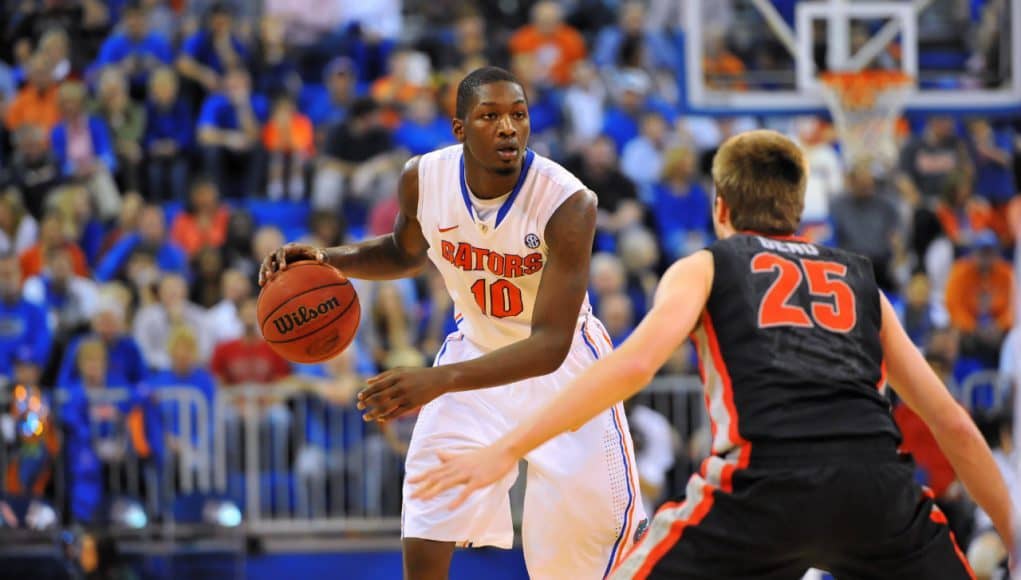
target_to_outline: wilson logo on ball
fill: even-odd
[[[332,297],[313,308],[308,308],[302,305],[292,312],[288,312],[272,320],[275,328],[282,335],[286,335],[295,329],[299,328],[325,314],[340,307],[340,303],[336,297]]]

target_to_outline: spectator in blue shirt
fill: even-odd
[[[123,27],[122,31],[109,36],[103,44],[95,63],[96,69],[112,66],[117,67],[129,80],[132,97],[139,100],[143,98],[150,74],[159,67],[172,64],[173,51],[168,40],[157,33],[150,32],[144,8],[139,0],[132,0],[124,9],[122,21]]]
[[[16,96],[18,92],[18,84],[15,78],[14,70],[10,67],[0,58],[0,103],[3,103],[5,109]],[[4,147],[0,147],[0,164],[7,164],[7,152]],[[4,127],[0,124],[0,139],[4,138]]]
[[[94,312],[97,295],[96,284],[89,278],[74,274],[72,259],[69,246],[65,245],[58,245],[44,250],[44,272],[26,280],[22,292],[25,299],[47,310],[50,330],[59,344],[66,344],[69,337],[87,327]]]
[[[667,106],[651,95],[652,81],[644,71],[633,69],[627,69],[611,77],[610,87],[616,101],[606,110],[603,133],[613,138],[618,154],[622,153],[624,146],[640,133],[639,123],[644,112],[650,110],[657,110],[670,125],[674,120],[674,112]]]
[[[113,177],[117,167],[116,155],[107,125],[98,117],[85,112],[86,89],[80,82],[65,82],[58,90],[58,101],[61,113],[61,122],[54,127],[51,134],[51,144],[55,157],[63,175],[85,186],[91,194],[99,216],[103,221],[117,218],[120,206],[120,195]]]
[[[191,330],[182,326],[172,331],[167,341],[171,364],[169,369],[157,371],[144,382],[145,388],[157,391],[163,389],[181,387],[197,390],[205,404],[208,436],[207,445],[211,442],[212,432],[215,390],[215,380],[212,374],[198,363],[198,342]],[[178,415],[179,403],[167,401],[162,407],[170,412],[164,414],[165,424],[169,432],[177,438],[181,437],[181,419]],[[190,414],[191,435],[187,437],[187,442],[194,446],[199,444],[198,411],[194,405],[188,405],[193,410]],[[183,442],[179,439],[171,444],[171,449],[177,450]]]
[[[88,523],[96,516],[96,508],[101,504],[106,491],[102,483],[103,463],[113,469],[124,469],[125,451],[130,447],[136,456],[146,460],[159,450],[160,433],[151,425],[147,425],[146,416],[153,417],[151,400],[131,386],[111,381],[106,366],[113,356],[98,339],[90,339],[82,342],[74,359],[80,378],[63,385],[68,395],[61,412],[66,434],[67,457],[70,463],[69,475],[72,512],[76,521]],[[128,397],[117,402],[90,401],[89,394],[102,392],[109,389],[127,390]]]
[[[1004,206],[1016,193],[1016,186],[1013,171],[1013,146],[1011,133],[1004,131],[995,131],[986,119],[974,119],[968,122],[969,144],[975,166],[975,193],[987,200],[995,207]]]
[[[12,255],[0,256],[0,376],[11,377],[13,370],[12,362],[14,353],[27,345],[39,360],[46,360],[51,346],[51,335],[47,321],[46,311],[22,298],[20,289],[21,273],[17,258]]]
[[[627,143],[624,148],[621,158],[621,171],[640,188],[643,199],[647,198],[649,188],[659,179],[662,172],[663,160],[665,152],[672,140],[670,129],[662,115],[656,111],[646,111],[641,118],[640,135]]]
[[[704,247],[709,240],[709,229],[711,221],[710,201],[707,193],[696,179],[696,163],[694,151],[686,148],[676,148],[665,153],[663,165],[662,180],[653,186],[650,209],[656,225],[660,246],[670,260],[676,260]]]
[[[521,83],[528,101],[529,123],[532,141],[549,145],[555,142],[556,135],[559,131],[563,118],[562,114],[561,93],[551,87],[545,78],[544,68],[535,53],[525,53],[514,54],[511,60],[511,70]]]
[[[148,204],[141,212],[139,218],[138,231],[124,236],[110,249],[94,272],[95,278],[101,282],[108,282],[126,274],[125,269],[132,254],[136,249],[143,248],[153,251],[159,269],[164,273],[175,273],[187,276],[188,268],[187,257],[184,251],[169,240],[166,234],[165,216],[161,207]]]
[[[435,98],[431,92],[422,90],[409,104],[404,118],[395,130],[393,137],[395,145],[405,148],[411,155],[421,155],[443,146],[455,143],[451,132],[449,119],[441,117],[438,113],[438,108]]]
[[[179,97],[177,76],[171,68],[162,68],[154,72],[149,82],[149,97],[146,103],[146,128],[143,143],[148,159],[148,199],[155,203],[173,200],[182,201],[188,189],[189,170],[188,155],[193,147],[194,137],[193,133],[195,121],[191,110],[186,100]]]
[[[627,43],[636,44],[641,63],[633,63],[646,70],[663,70],[676,71],[679,64],[679,54],[662,32],[646,27],[646,15],[645,6],[642,2],[630,1],[620,6],[619,17],[619,24],[604,27],[597,36],[594,43],[593,61],[600,68],[610,68],[618,66],[631,66],[631,63],[623,63],[622,59]]]
[[[265,97],[251,93],[249,75],[244,68],[233,68],[226,74],[223,92],[210,95],[203,104],[198,121],[198,142],[201,147],[205,171],[215,180],[221,191],[230,197],[240,197],[254,194],[259,175],[256,167],[262,123],[268,118],[268,104]]]
[[[305,420],[297,425],[296,440],[298,458],[295,462],[295,477],[301,480],[324,480],[328,477],[341,480],[350,474],[344,474],[344,463],[354,463],[352,453],[358,453],[368,433],[365,422],[360,420],[355,404],[355,395],[366,375],[358,367],[353,347],[316,367],[314,373],[295,376],[291,383],[301,389],[289,402]],[[360,478],[365,476],[366,469],[358,469],[359,473],[350,475]],[[312,505],[313,512],[322,509]]]
[[[224,80],[225,73],[232,68],[244,65],[248,57],[247,48],[233,32],[233,20],[230,7],[226,3],[217,2],[210,9],[206,24],[203,28],[185,41],[182,47],[182,53],[177,62],[178,71],[184,77],[197,84],[207,92],[213,92],[219,89]]]
[[[15,97],[18,91],[18,84],[16,81],[15,70],[0,59],[0,101],[9,102]]]
[[[125,319],[125,307],[112,292],[103,292],[97,301],[95,312],[91,320],[90,332],[72,339],[63,355],[58,376],[58,387],[64,388],[81,380],[77,362],[81,345],[88,341],[99,341],[105,346],[105,350],[109,355],[109,361],[105,368],[105,383],[112,384],[133,386],[144,380],[147,375],[147,371],[141,351],[131,334],[126,332]]]
[[[348,109],[358,94],[357,87],[358,73],[354,61],[344,56],[333,59],[325,68],[323,78],[325,89],[316,90],[310,86],[305,92],[308,96],[303,100],[302,107],[317,128],[323,131],[329,126],[343,122],[346,118]]]
[[[283,95],[297,95],[301,87],[301,81],[295,61],[288,53],[285,37],[285,23],[281,20],[268,16],[262,19],[259,29],[259,35],[250,64],[255,92],[272,97]]]

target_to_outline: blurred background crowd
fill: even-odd
[[[820,117],[700,117],[684,112],[679,93],[682,21],[674,0],[461,3],[447,0],[209,2],[202,0],[15,0],[3,3],[0,66],[0,377],[11,403],[3,434],[8,462],[3,494],[45,497],[53,491],[52,464],[68,463],[67,519],[90,523],[111,481],[104,469],[128,452],[144,457],[178,453],[190,440],[149,409],[155,391],[183,385],[198,390],[210,405],[239,385],[287,383],[300,385],[304,397],[354,418],[358,433],[321,435],[319,449],[349,448],[377,433],[385,443],[369,449],[400,455],[407,430],[361,427],[350,401],[366,377],[386,368],[428,364],[453,324],[451,302],[437,273],[388,284],[358,284],[364,320],[355,346],[335,361],[313,366],[288,364],[262,343],[255,314],[258,263],[287,240],[329,246],[389,233],[397,211],[396,177],[407,158],[454,143],[450,128],[456,85],[466,72],[486,64],[505,66],[519,77],[529,98],[533,149],[564,164],[598,195],[600,208],[589,296],[618,345],[649,308],[658,278],[668,264],[712,242],[710,164],[715,149],[730,135],[759,126],[780,129],[803,145],[811,161],[803,234],[872,258],[878,283],[896,304],[910,335],[948,384],[959,385],[979,371],[998,371],[1002,381],[1021,376],[1021,330],[1015,330],[1016,286],[1012,259],[1021,231],[1021,142],[1019,118],[908,116],[899,126],[900,164],[882,171],[868,163],[845,163],[832,125]],[[775,81],[749,73],[776,65],[778,52],[731,2],[713,2],[703,70],[710,84],[768,89]],[[698,435],[673,429],[662,414],[639,402],[631,409],[648,501],[655,504],[674,483],[665,473],[698,458]],[[1003,2],[947,1],[927,13],[927,41],[961,54],[957,83],[987,83],[996,54],[989,39],[953,36],[959,18],[979,26]],[[968,503],[918,418],[898,407],[896,414],[925,479],[949,503]],[[236,406],[235,416],[257,413],[261,428],[315,430],[293,421],[295,396]],[[996,447],[1010,423],[993,395],[974,404]],[[663,371],[670,376],[698,372],[687,347]],[[282,450],[297,466],[321,460],[292,446]],[[129,393],[116,402],[88,403],[104,388]],[[973,520],[964,507],[956,515],[963,531]]]

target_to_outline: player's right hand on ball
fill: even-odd
[[[309,245],[292,243],[287,244],[265,257],[260,268],[259,277],[259,286],[263,285],[271,279],[277,273],[286,269],[289,264],[302,261],[316,261],[322,263],[326,263],[326,253],[324,249]]]

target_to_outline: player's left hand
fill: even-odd
[[[428,368],[400,368],[389,370],[367,380],[368,386],[358,393],[358,409],[365,411],[362,418],[366,421],[387,421],[411,412],[428,403],[445,392],[450,382],[444,370],[440,367]]]
[[[517,466],[518,458],[501,446],[495,445],[464,453],[456,454],[443,451],[437,453],[442,464],[407,480],[413,487],[412,498],[428,500],[458,485],[465,486],[448,508],[453,509],[461,505],[473,492],[496,482]]]

